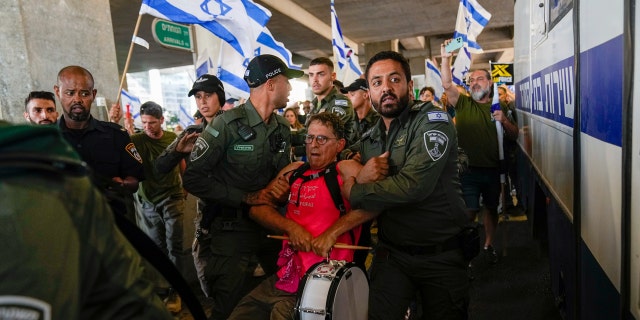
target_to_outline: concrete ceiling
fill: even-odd
[[[367,58],[377,52],[367,52],[367,47],[374,48],[371,44],[388,41],[398,42],[398,48],[408,58],[439,57],[441,42],[452,36],[458,10],[459,0],[396,0],[392,1],[372,0],[335,0],[335,5],[344,37],[352,47],[357,47],[361,63],[366,63]],[[282,41],[294,55],[294,62],[301,64],[306,68],[309,60],[316,57],[332,55],[331,38],[330,0],[255,0],[260,4],[272,11],[272,17],[267,26],[277,41]],[[513,15],[514,0],[479,0],[482,6],[493,15],[490,22],[477,39],[485,53],[472,55],[473,68],[488,67],[488,61],[513,62]],[[192,53],[164,48],[154,42],[151,33],[152,16],[144,15],[137,35],[151,42],[149,51],[136,45],[128,70],[132,72],[186,65],[194,63]],[[141,2],[128,0],[110,0],[119,70],[123,70]]]

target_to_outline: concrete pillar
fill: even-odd
[[[410,66],[412,75],[424,75],[426,67],[425,66],[425,60],[428,58],[425,56],[417,56],[415,57],[409,57],[408,59]]]
[[[392,41],[383,41],[381,42],[372,42],[364,44],[364,54],[360,53],[360,61],[366,65],[370,58],[379,52],[384,51],[393,50],[393,46]]]
[[[68,65],[79,65],[86,68],[93,74],[98,95],[106,97],[108,106],[115,101],[119,83],[114,40],[109,1],[99,0],[62,0],[54,1],[22,0],[2,0],[0,14],[0,30],[4,30],[0,36],[0,69],[2,73],[0,80],[0,119],[18,123],[26,122],[23,117],[24,100],[30,91],[37,90],[53,91],[58,71]],[[106,110],[95,108],[95,102],[91,114],[102,120],[106,120]],[[62,112],[58,104],[58,112]]]

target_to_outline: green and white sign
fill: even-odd
[[[165,47],[194,52],[191,28],[192,27],[156,18],[152,23],[152,31],[155,41]]]

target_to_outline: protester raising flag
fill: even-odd
[[[476,40],[477,37],[488,23],[492,15],[487,11],[475,0],[460,0],[459,8],[454,35],[454,38],[462,37],[464,44],[462,48],[459,52],[453,65],[452,73],[453,77],[453,82],[459,85],[464,85],[464,78],[470,69],[471,63],[471,53],[479,53],[483,52]]]
[[[434,88],[435,94],[435,100],[439,102],[442,95],[444,91],[441,78],[440,71],[433,62],[429,59],[425,59],[425,68],[426,72],[425,77],[425,85]]]
[[[345,83],[351,83],[361,76],[362,72],[359,65],[359,61],[357,56],[355,53],[344,41],[334,4],[334,0],[331,0],[332,36],[333,53],[337,61],[338,70],[337,71],[337,79]]]
[[[180,23],[198,24],[226,42],[241,55],[249,59],[253,57],[253,44],[271,17],[270,11],[250,0],[228,0],[204,1],[182,0],[143,0],[139,14],[147,14]]]

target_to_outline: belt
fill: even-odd
[[[230,207],[230,206],[221,205],[216,208],[213,210],[218,210],[216,216],[220,217],[226,220],[235,220],[239,221],[246,217],[248,217],[248,208],[245,209],[245,207],[239,208]]]
[[[459,239],[458,234],[446,240],[440,244],[425,246],[421,246],[407,245],[405,246],[395,245],[385,240],[388,246],[401,252],[406,253],[412,255],[434,255],[442,253],[448,251],[459,249],[461,248]]]

